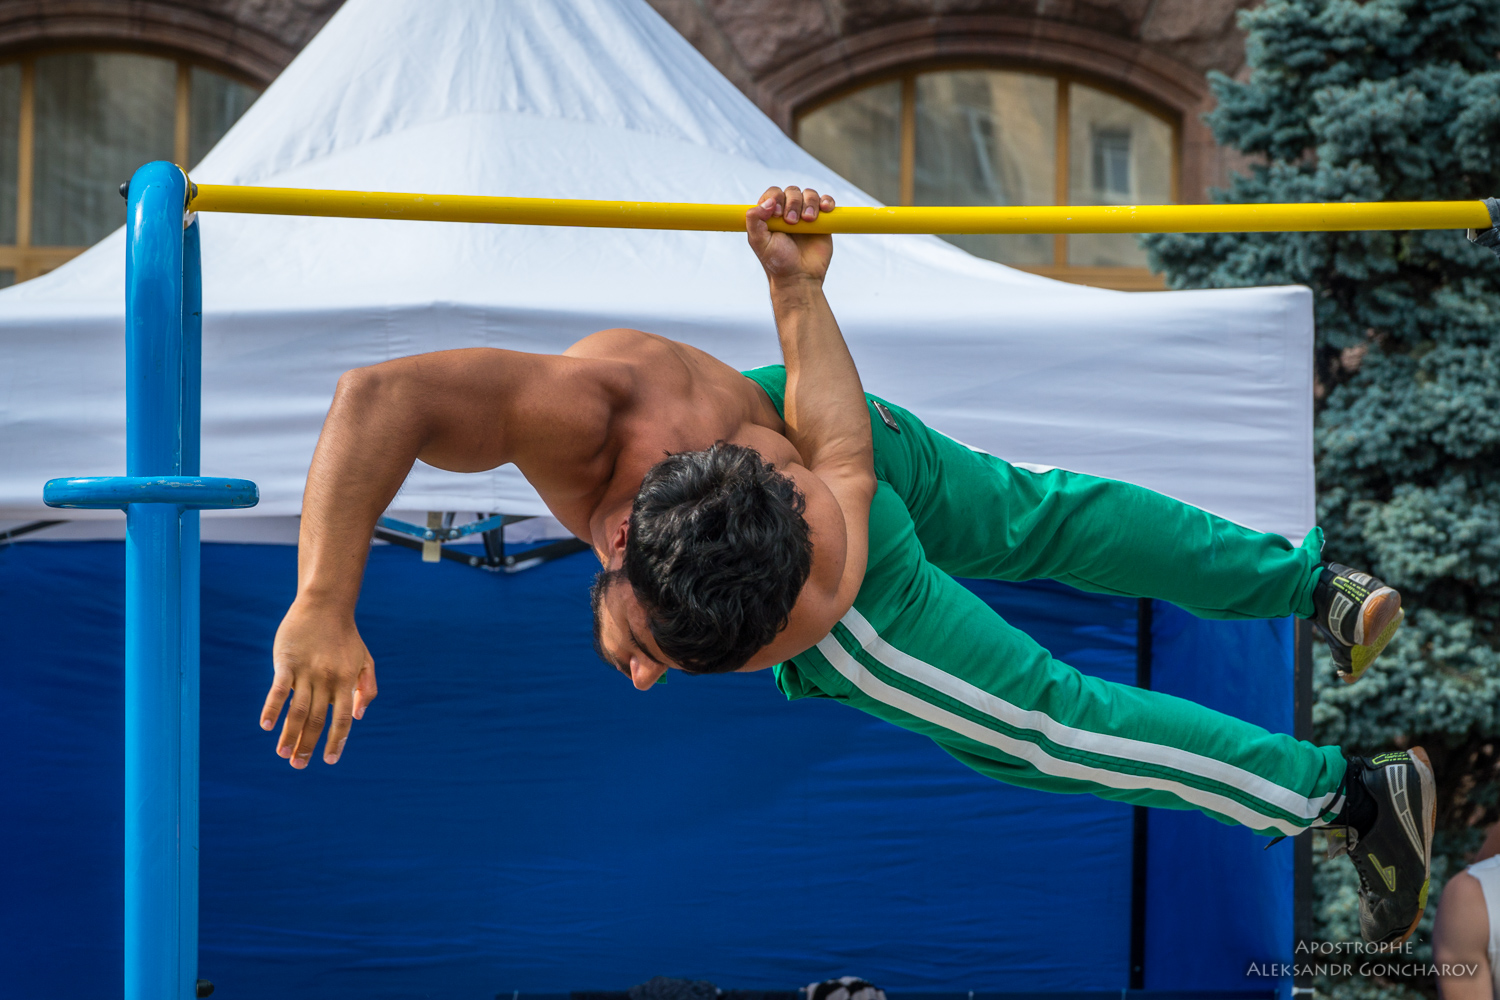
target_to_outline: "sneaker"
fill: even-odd
[[[1429,891],[1431,850],[1435,823],[1435,783],[1429,760],[1421,747],[1405,752],[1384,753],[1371,758],[1349,757],[1344,817],[1363,815],[1367,819],[1363,833],[1353,823],[1332,827],[1329,856],[1347,852],[1358,873],[1361,936],[1369,943],[1398,944],[1411,936],[1425,909]]]
[[[1342,680],[1349,684],[1357,681],[1393,637],[1404,617],[1399,593],[1371,575],[1334,563],[1326,563],[1314,591],[1315,612],[1314,627],[1328,644]]]

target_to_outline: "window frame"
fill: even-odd
[[[809,114],[868,87],[895,81],[900,82],[900,204],[907,207],[914,203],[916,138],[916,78],[927,73],[974,70],[1022,73],[1053,79],[1056,90],[1054,205],[1070,205],[1071,85],[1087,86],[1132,105],[1166,124],[1171,129],[1171,172],[1169,188],[1173,203],[1180,203],[1183,148],[1182,116],[1172,109],[1106,79],[1044,65],[997,60],[966,60],[912,63],[890,71],[861,77],[799,106],[794,113],[792,135],[800,143],[801,121]],[[1052,263],[1043,265],[1006,264],[1016,269],[1070,282],[1130,291],[1164,290],[1164,278],[1143,267],[1097,267],[1068,264],[1066,234],[1054,235]]]
[[[263,93],[264,85],[240,72],[202,59],[189,57],[177,52],[147,47],[103,43],[50,45],[0,57],[0,64],[17,64],[20,70],[17,159],[16,239],[14,243],[0,243],[0,270],[11,270],[16,285],[52,270],[88,250],[88,246],[32,245],[35,150],[35,63],[38,58],[69,53],[122,53],[171,60],[176,66],[173,161],[186,170],[191,132],[191,72],[195,68],[209,71]]]

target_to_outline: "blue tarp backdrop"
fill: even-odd
[[[269,682],[271,638],[295,590],[294,547],[211,544],[203,546],[201,975],[217,983],[216,999],[434,997],[485,1000],[499,993],[625,988],[659,974],[712,980],[722,988],[788,989],[834,975],[859,974],[893,991],[1118,991],[1128,983],[1132,811],[1123,804],[1009,788],[977,775],[922,738],[826,700],[784,701],[767,673],[672,680],[641,694],[592,654],[586,589],[595,564],[582,554],[512,576],[493,575],[386,546],[373,549],[358,616],[382,690],[337,766],[290,770],[256,720]],[[0,722],[7,737],[0,832],[7,884],[0,910],[0,996],[112,997],[122,981],[122,542],[27,542],[0,548]],[[1243,977],[1247,963],[1291,958],[1291,844],[1263,851],[1265,839],[1192,813],[1150,812],[1146,981],[1148,989],[1256,989],[1274,984]],[[1155,607],[1153,685],[1286,732],[1292,724],[1292,646],[1290,622],[1202,622],[1159,602]],[[1137,602],[1080,594],[1057,584],[972,584],[988,602],[1070,664],[1114,681],[1134,682]]]

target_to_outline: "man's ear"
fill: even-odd
[[[627,517],[619,526],[610,541],[610,549],[612,554],[617,554],[623,559],[629,532],[629,520]]]

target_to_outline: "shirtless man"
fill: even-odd
[[[1500,996],[1500,822],[1491,827],[1472,864],[1453,876],[1443,888],[1432,933],[1433,962],[1438,968],[1437,980],[1440,1000],[1497,1000]]]
[[[260,719],[268,731],[289,703],[277,753],[305,768],[333,707],[324,760],[332,765],[376,692],[373,662],[355,627],[354,610],[372,529],[418,458],[441,469],[476,473],[513,461],[564,526],[591,543],[604,568],[593,587],[596,644],[602,657],[646,691],[670,668],[702,673],[771,668],[787,697],[832,697],[929,736],[961,761],[1004,782],[1160,807],[1193,809],[1279,837],[1319,825],[1343,828],[1362,879],[1362,930],[1371,941],[1405,939],[1424,908],[1435,806],[1432,773],[1420,748],[1367,760],[1294,740],[1173,697],[1093,679],[1054,659],[952,578],[1056,579],[1088,591],[1163,599],[1210,618],[1314,617],[1347,679],[1358,679],[1401,622],[1400,595],[1368,575],[1320,561],[1321,532],[1298,547],[1133,485],[1059,470],[1032,472],[956,443],[894,404],[867,396],[822,289],[832,238],[769,231],[768,220],[810,221],[835,208],[831,197],[771,187],[747,213],[748,238],[767,274],[785,364],[740,374],[694,348],[635,330],[603,330],[554,357],[480,348],[413,356],[349,372],[341,379],[311,466],[303,507],[297,596],[275,637],[275,676]]]

